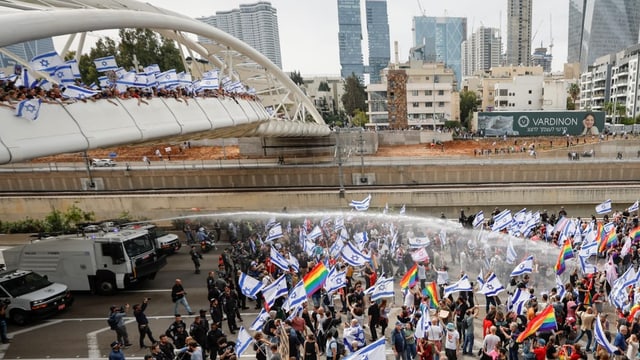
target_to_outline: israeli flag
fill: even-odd
[[[148,72],[148,74],[155,74],[156,79],[158,82],[158,87],[162,89],[173,88],[178,86],[179,82],[177,74],[175,69],[172,69],[159,74],[152,72]]]
[[[65,86],[65,90],[62,92],[62,96],[66,98],[83,99],[89,98],[94,96],[98,94],[99,92],[79,86],[70,84]]]
[[[293,268],[296,273],[299,273],[300,271],[300,267],[298,259],[290,253],[288,255],[288,261],[289,265]]]
[[[161,73],[161,70],[158,64],[152,64],[144,68],[144,72],[147,73],[152,73],[157,74]]]
[[[360,233],[356,233],[353,235],[353,239],[355,240],[358,247],[358,248],[362,249],[364,246],[368,241],[368,236],[366,232],[358,232]]]
[[[116,86],[119,92],[126,92],[128,87],[135,87],[137,75],[136,72],[130,71],[132,72],[127,72],[122,75],[116,82]]]
[[[264,242],[270,242],[278,239],[282,237],[283,237],[283,232],[282,227],[280,223],[277,223],[277,224],[273,226],[269,229],[267,237]]]
[[[393,284],[393,278],[387,279],[383,277],[378,280],[374,286],[374,290],[371,293],[371,300],[374,301],[387,297],[394,297]]]
[[[472,287],[468,279],[468,277],[466,274],[455,283],[444,288],[444,297],[448,297],[448,295],[454,293],[464,291],[471,291]]]
[[[492,231],[500,231],[508,227],[512,222],[512,217],[511,212],[509,209],[505,209],[494,217],[494,222],[492,227]]]
[[[609,199],[596,206],[595,209],[597,214],[604,214],[608,213],[612,211],[611,200]]]
[[[495,296],[506,289],[504,287],[500,282],[498,278],[495,274],[491,274],[487,280],[484,283],[479,291],[479,293],[483,294],[487,296]]]
[[[587,239],[584,240],[580,249],[579,255],[583,257],[590,258],[588,257],[597,255],[598,249],[598,244],[595,240],[595,232],[590,232],[592,233],[587,234]]]
[[[484,285],[485,281],[484,278],[483,269],[481,268],[479,273],[476,279],[478,284],[481,286]]]
[[[599,344],[610,353],[617,351],[617,347],[611,344],[607,339],[604,331],[601,324],[600,315],[598,315],[594,325],[594,335],[595,341]]]
[[[369,194],[366,198],[360,201],[355,200],[351,200],[350,205],[352,207],[357,211],[365,211],[369,209],[371,198],[371,194]]]
[[[312,241],[307,239],[303,241],[303,249],[309,256],[313,256],[314,250],[316,246],[316,244]]]
[[[346,360],[386,360],[386,338],[383,336],[378,340],[352,353],[344,359]]]
[[[511,272],[510,277],[520,276],[525,274],[530,273],[533,271],[533,257],[532,255],[523,261]]]
[[[344,217],[340,216],[337,216],[334,222],[334,231],[337,232],[345,228],[344,221]]]
[[[272,263],[278,267],[279,268],[285,271],[289,271],[289,264],[288,260],[283,257],[274,247],[271,247],[270,258]]]
[[[31,72],[28,68],[24,67],[23,66],[20,77],[17,81],[16,79],[15,85],[16,87],[23,86],[30,89],[36,86],[38,82],[38,81],[37,77],[31,73]]]
[[[280,297],[288,294],[288,290],[286,282],[286,277],[283,275],[276,280],[272,283],[264,287],[262,291],[265,301],[270,309],[272,307],[276,299]]]
[[[107,76],[100,76],[98,79],[100,88],[109,88],[113,85]]]
[[[227,92],[228,92],[232,89],[232,85],[233,81],[230,77],[226,76],[225,76],[221,81],[222,88]]]
[[[191,74],[183,72],[181,72],[177,74],[177,76],[179,85],[183,87],[191,87],[193,81],[192,78]]]
[[[75,81],[71,67],[71,65],[65,65],[63,64],[54,69],[54,71],[49,74],[52,78],[56,80],[60,84],[65,84],[74,83]]]
[[[38,55],[31,59],[30,66],[33,70],[38,71],[47,71],[45,72],[53,71],[57,67],[64,64],[63,60],[55,50],[50,52]]]
[[[476,228],[483,224],[485,219],[483,211],[479,211],[475,216],[472,225],[475,229]]]
[[[94,63],[98,72],[114,71],[118,69],[118,66],[116,62],[115,56],[106,56],[108,57],[99,58],[94,60]]]
[[[427,307],[421,307],[422,311],[422,315],[420,319],[416,325],[415,333],[416,339],[420,339],[425,337],[426,333],[429,329],[431,324],[429,313],[429,308]]]
[[[420,237],[410,238],[409,241],[409,247],[412,248],[419,248],[428,246],[431,242],[429,238],[425,236],[424,237]]]
[[[346,286],[346,271],[339,272],[335,266],[330,270],[325,282],[324,287],[328,294],[332,294],[339,289]]]
[[[306,237],[307,237],[308,240],[315,240],[323,235],[322,230],[318,225],[316,225],[311,232],[308,233]]]
[[[253,341],[252,337],[243,326],[241,326],[238,332],[236,343],[235,350],[236,355],[239,359],[242,355]]]
[[[625,288],[636,283],[637,279],[637,275],[632,265],[624,274],[616,279],[612,285],[614,288],[618,287]]]
[[[338,238],[331,246],[329,250],[330,255],[334,257],[337,257],[340,253],[343,247],[345,246],[343,240],[340,238]]]
[[[15,115],[34,121],[38,118],[41,105],[41,100],[37,98],[32,99],[28,99],[22,101],[17,105]]]
[[[261,291],[264,286],[262,282],[252,277],[247,275],[243,272],[242,272],[239,279],[238,284],[241,290],[242,294],[252,299],[256,299],[257,293]]]
[[[639,202],[638,200],[628,208],[627,211],[631,213],[631,212],[635,212],[639,210],[640,208]]]
[[[508,247],[507,246],[506,262],[509,264],[514,264],[517,258],[517,254],[514,248],[511,240],[509,240]]]
[[[250,330],[257,331],[261,331],[263,326],[269,318],[269,315],[263,307],[260,312],[256,318],[251,325]]]
[[[532,297],[528,290],[524,290],[519,288],[517,288],[515,292],[511,295],[508,301],[508,305],[507,309],[516,311],[518,314],[522,314],[524,307],[523,305]]]
[[[218,70],[214,70],[209,72],[205,72],[197,88],[196,87],[197,91],[206,90],[215,90],[219,89],[219,74]]]
[[[302,280],[300,280],[296,286],[292,289],[283,307],[286,311],[290,311],[290,310],[295,308],[300,305],[307,300],[307,294]]]
[[[584,256],[580,255],[578,257],[580,264],[582,273],[585,274],[592,274],[597,272],[597,267],[586,260],[589,258]]]
[[[370,257],[364,254],[359,250],[353,246],[351,242],[348,242],[343,248],[341,255],[345,262],[352,266],[361,266],[370,261]]]
[[[72,59],[65,62],[66,65],[70,65],[71,66],[72,74],[75,79],[79,79],[81,78],[81,74],[79,68],[78,62],[76,59]]]

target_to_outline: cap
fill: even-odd
[[[447,327],[447,330],[454,331],[455,329],[455,325],[452,323],[448,323],[446,327]]]
[[[206,315],[207,311],[204,309],[200,309],[199,312],[200,314],[205,313]]]
[[[115,341],[113,342],[112,342],[110,346],[112,347],[110,348],[114,348],[115,346],[119,346],[120,344],[119,342]]]
[[[403,325],[403,323],[399,321],[397,321],[395,325],[397,326],[398,325]]]
[[[546,341],[543,339],[538,339],[537,342],[541,345],[546,345]]]

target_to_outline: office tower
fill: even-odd
[[[568,62],[579,62],[583,71],[595,62],[599,57],[614,53],[639,42],[640,22],[640,3],[636,0],[569,0]]]
[[[489,28],[481,27],[470,35],[462,44],[462,63],[461,67],[463,76],[471,76],[478,72],[487,71],[496,66],[500,66],[502,47],[502,40],[499,28]]]
[[[47,38],[10,45],[4,48],[6,50],[14,54],[18,57],[28,62],[37,55],[53,51],[55,50],[52,38]],[[8,67],[16,65],[16,61],[0,53],[0,67]]]
[[[531,66],[541,66],[544,72],[549,73],[551,72],[553,55],[547,52],[547,47],[540,47],[535,49],[533,54],[531,58]]]
[[[215,16],[203,17],[197,19],[223,31],[243,41],[261,53],[279,67],[282,68],[282,62],[279,35],[277,11],[269,2],[256,2],[258,3],[240,5],[239,8],[227,11],[218,11]],[[204,44],[212,42],[210,40],[199,36],[198,41]]]
[[[413,18],[414,44],[414,48],[422,48],[423,60],[429,62],[441,62],[454,71],[458,87],[461,83],[462,72],[461,65],[462,51],[461,46],[467,35],[467,19],[459,17],[433,17],[422,16]]]
[[[507,37],[507,65],[519,65],[530,66],[532,31],[531,27],[532,17],[532,0],[508,0],[508,5],[507,24],[508,28]]]
[[[364,69],[362,47],[362,31],[360,9],[360,0],[338,0],[338,13],[339,31],[338,35],[339,45],[339,51],[341,70],[341,77],[346,78],[354,74],[363,82],[364,80]]]
[[[369,65],[370,83],[379,83],[381,79],[381,71],[390,63],[390,47],[389,28],[387,10],[387,4],[386,0],[366,0],[366,12],[368,40],[369,58]]]

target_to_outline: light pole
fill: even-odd
[[[336,127],[336,144],[337,158],[339,170],[339,195],[340,199],[345,197],[345,192],[343,175],[342,160],[342,150],[340,138],[340,127]]]

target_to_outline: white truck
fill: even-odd
[[[169,233],[160,228],[154,224],[145,223],[141,224],[137,224],[127,225],[121,229],[128,230],[146,230],[150,233],[151,238],[155,240],[156,246],[159,253],[168,255],[176,253],[180,249],[181,245],[179,238],[176,234]]]
[[[52,281],[65,284],[73,291],[90,291],[106,295],[114,293],[116,290],[129,288],[146,278],[153,279],[158,271],[166,264],[166,257],[157,253],[154,241],[147,230],[121,230],[114,232],[102,232],[83,235],[63,235],[40,240],[6,249],[3,253],[7,269],[20,269],[31,270],[47,277]]]

